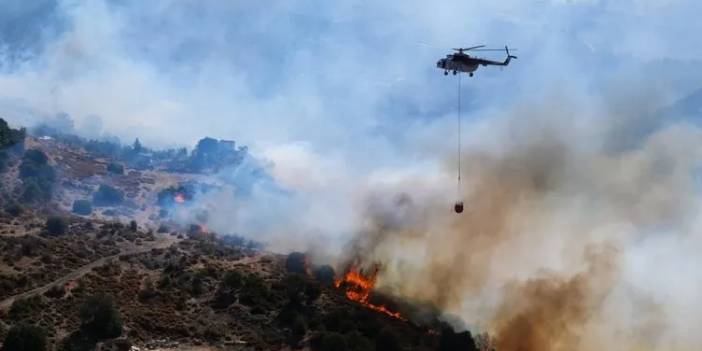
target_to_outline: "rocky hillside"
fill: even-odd
[[[419,323],[397,302],[373,292],[373,277],[357,272],[341,274],[328,266],[310,267],[303,253],[280,255],[266,252],[262,246],[237,236],[224,236],[209,231],[202,223],[175,221],[169,214],[173,207],[190,200],[196,190],[218,186],[219,179],[210,175],[213,167],[227,167],[219,161],[241,164],[245,147],[230,154],[234,142],[218,142],[208,138],[190,157],[186,151],[160,154],[157,162],[150,162],[155,152],[140,150],[138,163],[117,154],[102,153],[85,141],[69,142],[74,139],[25,134],[24,130],[0,126],[3,135],[0,226],[0,339],[3,350],[128,350],[133,349],[198,350],[477,350],[470,333],[455,333],[445,325],[431,318]],[[179,159],[186,163],[180,169],[173,164]],[[129,155],[137,147],[125,147]]]

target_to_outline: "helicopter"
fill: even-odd
[[[517,59],[517,57],[510,54],[508,47],[506,45],[504,51],[506,52],[507,58],[502,62],[485,59],[472,56],[464,52],[471,51],[502,51],[502,49],[483,49],[485,45],[476,46],[467,48],[453,48],[457,53],[445,55],[446,57],[439,60],[436,65],[439,68],[444,70],[444,75],[448,75],[451,70],[454,76],[459,72],[463,72],[468,73],[470,77],[473,77],[474,73],[480,65],[485,66],[491,65],[498,66],[506,66],[510,63],[511,59]]]

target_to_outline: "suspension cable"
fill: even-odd
[[[457,101],[458,107],[457,120],[458,132],[457,149],[458,165],[457,174],[458,172],[457,181],[457,195],[459,199],[461,195],[461,75],[459,72],[458,79],[458,90]]]

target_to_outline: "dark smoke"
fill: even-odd
[[[497,315],[496,346],[498,350],[530,351],[573,350],[578,349],[580,327],[584,326],[591,314],[597,310],[612,287],[618,271],[616,251],[607,247],[591,248],[587,260],[589,265],[587,270],[565,278],[555,274],[548,274],[516,284],[510,284],[506,287],[505,302],[500,308]]]
[[[393,187],[382,184],[367,197],[361,232],[348,247],[348,258],[381,265],[378,287],[410,301],[425,301],[448,313],[460,316],[469,328],[486,330],[494,336],[498,350],[591,350],[615,343],[636,348],[644,338],[652,342],[647,347],[655,350],[649,326],[665,326],[665,302],[646,294],[660,287],[631,287],[632,273],[640,268],[627,260],[634,253],[647,255],[639,249],[639,241],[656,237],[675,247],[677,239],[691,236],[696,208],[694,173],[702,157],[699,128],[683,124],[659,123],[659,127],[646,133],[634,127],[635,135],[622,135],[626,123],[636,124],[638,113],[650,120],[652,112],[633,108],[624,115],[594,115],[589,106],[563,101],[557,110],[536,106],[521,106],[517,112],[491,122],[488,134],[471,136],[475,141],[465,150],[463,194],[467,210],[460,216],[452,212],[452,197],[446,186],[423,178],[410,179]],[[650,319],[643,325],[619,310],[627,306]],[[628,138],[626,147],[611,148],[614,138]]]

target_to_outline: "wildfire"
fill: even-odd
[[[186,202],[186,200],[185,196],[181,193],[177,193],[174,197],[174,201],[179,204],[182,204]]]
[[[377,305],[370,302],[370,296],[376,282],[378,270],[374,269],[369,275],[365,275],[355,267],[352,266],[342,278],[336,280],[334,284],[336,288],[343,288],[348,299],[359,303],[370,309],[377,311],[398,319],[405,320],[398,312],[393,312],[382,305]]]

